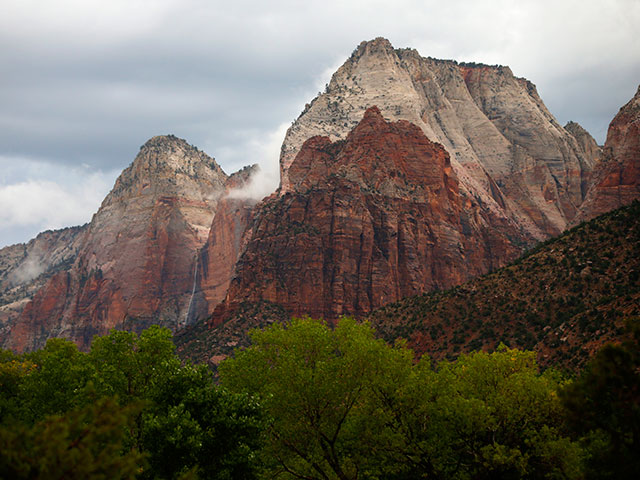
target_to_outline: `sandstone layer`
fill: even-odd
[[[538,240],[561,233],[574,217],[586,193],[586,185],[595,159],[593,151],[586,151],[578,141],[553,118],[538,95],[535,86],[527,80],[515,77],[508,67],[467,64],[422,57],[413,49],[394,49],[386,39],[380,38],[361,44],[333,76],[325,91],[309,104],[287,132],[281,155],[281,195],[294,189],[288,171],[304,142],[313,135],[326,135],[333,141],[344,138],[359,121],[367,108],[376,104],[385,118],[407,120],[418,126],[430,140],[441,143],[450,155],[452,167],[459,181],[461,192],[475,197],[496,215],[512,220]]]
[[[27,304],[38,290],[56,273],[69,267],[73,262],[77,254],[79,241],[87,225],[79,227],[71,227],[53,231],[49,230],[41,233],[27,243],[13,245],[0,249],[0,338],[6,334]]]
[[[579,221],[587,220],[622,206],[630,204],[634,200],[640,198],[640,86],[635,95],[627,104],[622,107],[609,126],[602,161],[597,164],[594,172],[592,185],[575,223]]]
[[[246,244],[246,239],[250,232],[247,228],[253,219],[253,208],[258,201],[250,197],[236,195],[250,180],[252,175],[258,174],[259,167],[255,165],[243,169],[231,175],[225,185],[225,192],[218,205],[210,230],[207,241],[200,251],[196,268],[193,295],[188,312],[188,323],[192,323],[209,318],[217,304],[223,300],[235,271],[235,266],[239,256]]]
[[[288,189],[279,196],[274,195],[257,205],[246,248],[238,261],[225,301],[216,311],[214,322],[241,303],[265,300],[281,305],[294,315],[306,314],[332,319],[342,314],[363,315],[384,304],[422,291],[452,286],[503,264],[521,252],[515,240],[523,240],[522,234],[510,223],[486,211],[475,198],[460,190],[458,177],[452,168],[449,155],[443,147],[430,141],[418,127],[406,121],[387,122],[375,106],[366,111],[360,123],[343,141],[332,142],[328,137],[315,136],[306,141],[287,170]]]
[[[74,340],[83,348],[87,347],[93,335],[106,333],[111,328],[139,330],[154,322],[175,329],[186,322],[188,306],[193,292],[195,264],[198,250],[206,241],[216,207],[227,177],[213,159],[175,136],[159,136],[151,139],[144,145],[134,161],[118,178],[113,189],[105,199],[81,238],[76,259],[69,269],[56,274],[24,309],[20,317],[4,339],[4,345],[17,350],[33,349],[42,346],[47,338],[61,336]]]

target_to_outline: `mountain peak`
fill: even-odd
[[[185,140],[172,135],[153,136],[140,149],[138,154],[128,168],[123,171],[116,181],[114,187],[105,200],[104,205],[119,199],[134,196],[151,194],[157,196],[173,195],[182,196],[189,184],[194,181],[204,185],[208,184],[213,185],[215,191],[225,183],[227,176],[214,159],[190,144]]]
[[[366,55],[374,55],[384,53],[388,54],[395,51],[393,46],[389,40],[383,37],[378,37],[368,41],[362,41],[354,51],[352,55],[352,59],[356,59]]]

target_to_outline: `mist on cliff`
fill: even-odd
[[[12,285],[20,285],[28,282],[36,278],[45,271],[45,266],[41,260],[37,255],[30,255],[8,276]]]
[[[230,190],[227,196],[228,198],[245,199],[252,199],[258,201],[271,194],[278,188],[280,180],[279,167],[279,160],[280,150],[289,124],[282,123],[274,130],[261,137],[251,140],[249,147],[251,158],[246,164],[257,164],[259,168],[255,168],[249,180],[242,187]]]

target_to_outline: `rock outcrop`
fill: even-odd
[[[247,185],[253,175],[258,173],[259,167],[255,165],[245,168],[231,175],[225,185],[225,192],[220,201],[212,223],[207,241],[200,251],[195,273],[195,280],[193,295],[188,312],[188,323],[193,323],[208,318],[213,312],[215,307],[224,299],[231,280],[235,272],[235,266],[240,254],[244,249],[247,237],[251,232],[247,229],[253,218],[253,208],[257,202],[256,199],[238,194],[243,187]]]
[[[194,283],[194,272],[198,249],[205,243],[219,198],[223,192],[227,176],[211,157],[173,136],[158,136],[148,141],[130,166],[118,178],[113,189],[105,199],[81,238],[76,259],[71,267],[54,275],[25,307],[20,317],[4,339],[3,344],[16,350],[32,349],[42,346],[47,337],[62,336],[74,340],[83,348],[87,347],[93,335],[106,333],[111,328],[139,330],[154,322],[175,329],[185,323]]]
[[[34,295],[55,273],[68,268],[73,262],[77,254],[79,241],[87,225],[41,232],[26,244],[16,244],[0,249],[0,339],[9,330],[24,308]]]
[[[512,224],[500,217],[495,217],[474,198],[461,190],[448,153],[441,145],[431,142],[418,127],[406,121],[387,122],[375,106],[366,111],[360,123],[343,141],[332,142],[328,137],[313,137],[306,141],[287,169],[288,188],[283,194],[270,197],[257,205],[246,249],[238,260],[225,302],[216,310],[214,321],[243,302],[267,301],[281,305],[294,315],[306,314],[332,319],[342,314],[363,315],[384,304],[419,292],[455,285],[513,259],[521,251],[516,241],[527,238]]]
[[[562,232],[574,217],[586,193],[585,186],[596,159],[566,130],[551,115],[538,95],[535,86],[527,80],[515,77],[508,67],[467,64],[422,57],[413,49],[394,49],[386,39],[380,38],[361,44],[333,76],[325,91],[309,104],[288,131],[282,148],[281,161],[281,193],[286,193],[294,189],[288,171],[305,140],[315,135],[326,135],[333,141],[344,138],[359,121],[367,108],[375,104],[386,118],[407,120],[420,127],[428,138],[443,145],[450,155],[452,167],[459,181],[461,192],[477,198],[496,215],[511,219],[537,239],[543,239]]]
[[[575,222],[584,221],[622,206],[630,204],[634,200],[640,198],[640,86],[635,95],[627,104],[622,107],[609,126],[602,161],[597,164],[593,174],[593,181],[587,197]]]

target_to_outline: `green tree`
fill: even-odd
[[[627,326],[627,336],[621,345],[609,344],[602,347],[587,365],[577,380],[569,385],[560,393],[571,426],[576,435],[581,437],[589,453],[588,478],[635,478],[640,470],[640,318],[629,319]]]
[[[23,378],[20,394],[22,404],[20,418],[30,424],[43,418],[48,415],[62,414],[76,407],[84,405],[88,401],[86,395],[86,386],[93,372],[91,365],[87,361],[87,355],[79,350],[72,341],[54,338],[48,340],[44,348],[24,355],[24,360],[31,363],[35,367]]]
[[[220,365],[221,383],[233,391],[257,395],[271,418],[264,455],[273,461],[268,475],[286,478],[335,479],[375,478],[402,468],[393,458],[398,435],[388,425],[394,413],[383,408],[373,390],[387,386],[394,373],[405,375],[411,371],[412,356],[410,350],[393,348],[374,338],[372,329],[367,325],[357,324],[353,319],[343,318],[334,330],[321,322],[309,319],[293,319],[289,325],[276,324],[265,330],[252,333],[252,346]]]
[[[441,364],[437,373],[431,418],[438,436],[436,462],[444,478],[504,479],[579,478],[581,474],[581,451],[579,445],[563,435],[563,412],[557,394],[561,384],[557,374],[551,371],[539,375],[534,352],[524,352],[502,346],[494,353],[479,352],[461,356],[455,361]]]
[[[24,402],[21,396],[21,388],[24,380],[36,367],[32,362],[28,361],[8,350],[0,350],[0,424],[19,419]]]
[[[371,327],[343,318],[333,331],[318,320],[294,320],[288,325],[276,325],[252,335],[253,346],[222,363],[220,370],[222,383],[233,390],[258,395],[271,418],[264,456],[274,461],[268,474],[285,478],[330,479],[382,478],[397,479],[438,478],[442,479],[579,478],[581,474],[581,451],[579,445],[562,435],[563,420],[561,407],[556,393],[562,381],[552,372],[539,375],[533,352],[522,352],[502,347],[497,352],[463,355],[455,362],[444,362],[434,369],[426,357],[415,365],[412,352],[401,345],[391,347],[374,338]]]
[[[71,480],[76,479],[133,479],[140,470],[142,455],[134,450],[123,451],[123,444],[125,437],[125,427],[132,417],[131,411],[135,406],[123,408],[111,399],[102,398],[84,407],[74,409],[63,415],[53,415],[30,426],[23,423],[0,426],[0,478],[23,479]]]
[[[175,478],[190,471],[197,472],[199,478],[225,480],[254,478],[259,462],[255,453],[259,448],[265,424],[260,405],[247,395],[233,394],[215,386],[211,372],[205,365],[197,367],[186,365],[159,385],[150,398],[152,403],[143,416],[142,427],[142,442],[149,455],[150,469],[146,477]]]
[[[188,474],[197,474],[199,478],[234,479],[251,479],[258,464],[254,452],[258,447],[264,425],[259,405],[246,395],[234,395],[216,388],[212,374],[206,366],[182,365],[176,354],[170,331],[154,325],[139,335],[131,332],[113,331],[108,335],[94,339],[88,357],[95,370],[93,380],[99,395],[117,395],[121,404],[141,403],[143,407],[130,426],[127,447],[147,453],[148,465],[142,474],[142,478],[176,478]]]

